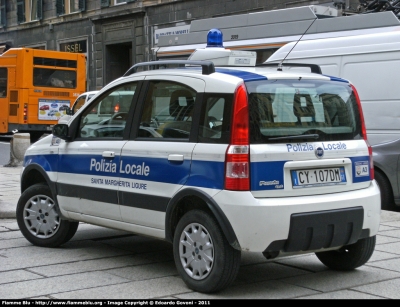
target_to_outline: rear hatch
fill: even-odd
[[[315,79],[269,79],[249,81],[245,82],[248,94],[250,121],[250,186],[254,197],[282,197],[334,193],[366,188],[373,177],[373,170],[369,147],[366,138],[362,112],[357,93],[349,83],[342,79],[319,78]]]

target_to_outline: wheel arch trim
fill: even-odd
[[[47,173],[40,165],[36,164],[31,164],[24,168],[24,169],[21,175],[21,193],[29,187],[29,186],[26,185],[27,179],[27,177],[31,171],[38,171],[45,180],[47,184],[50,188],[53,194],[56,195],[56,183],[52,181],[49,177]]]
[[[217,203],[207,194],[203,191],[199,189],[193,188],[187,188],[180,191],[172,197],[167,206],[166,214],[165,219],[165,236],[167,241],[173,242],[172,223],[172,217],[174,213],[177,208],[179,201],[183,198],[187,196],[195,196],[203,200],[212,213],[216,219],[224,234],[230,245],[234,248],[240,250],[240,245],[236,235],[232,226],[228,219]]]
[[[59,207],[58,201],[56,196],[57,194],[57,187],[56,183],[52,181],[45,170],[38,164],[31,164],[24,168],[24,169],[21,175],[20,183],[21,195],[29,186],[33,186],[31,184],[27,184],[29,180],[27,178],[32,171],[36,171],[40,173],[40,174],[44,179],[46,183],[50,189],[53,196],[53,201],[57,204],[57,208],[59,212],[59,213],[62,217]]]

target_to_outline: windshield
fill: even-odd
[[[348,83],[337,81],[327,81],[305,80],[274,80],[252,81],[246,82],[249,99],[251,134],[251,143],[297,142],[306,141],[327,141],[361,139],[361,125],[358,106],[352,88]]]

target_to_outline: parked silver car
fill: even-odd
[[[381,190],[381,194],[382,210],[400,211],[400,193],[399,182],[400,178],[399,174],[400,168],[400,139],[397,140],[372,146],[373,152],[374,167],[375,173],[375,178]]]

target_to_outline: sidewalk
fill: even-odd
[[[0,219],[7,218],[15,218],[15,212],[17,203],[19,198],[21,194],[20,187],[20,173],[22,169],[22,166],[12,167],[5,167],[2,165],[0,165]]]

